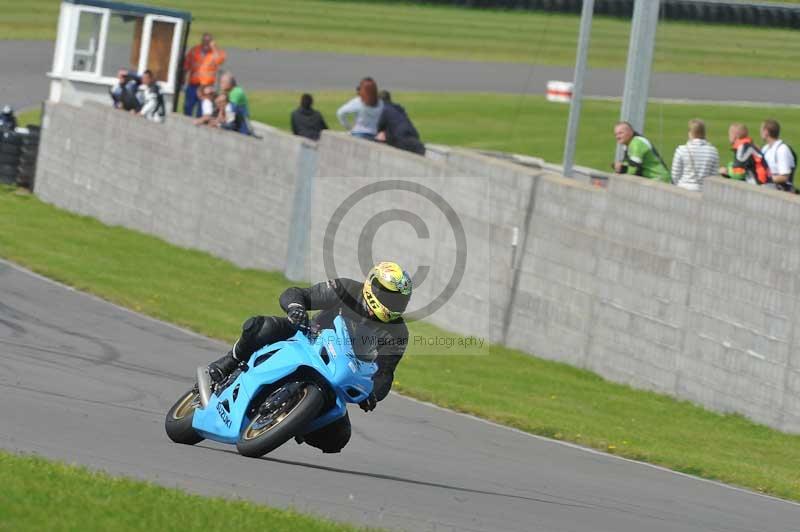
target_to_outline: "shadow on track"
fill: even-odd
[[[291,460],[273,458],[264,456],[258,459],[279,464],[295,466],[342,474],[365,477],[415,485],[445,489],[466,493],[494,496],[568,507],[592,509],[596,507],[590,505],[570,503],[492,491],[468,488],[395,476],[333,467]],[[204,445],[195,445],[204,449],[238,455],[234,450],[217,448]]]

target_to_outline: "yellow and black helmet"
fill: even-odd
[[[412,282],[410,276],[397,264],[393,262],[382,262],[377,264],[371,269],[363,286],[363,296],[367,306],[376,317],[383,322],[389,322],[401,317],[407,306],[412,292]]]

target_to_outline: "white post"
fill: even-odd
[[[641,133],[644,129],[649,88],[651,79],[651,71],[659,14],[660,0],[635,0],[630,38],[625,80],[620,118],[631,123],[635,130]],[[617,146],[616,160],[620,160],[622,156],[622,148]]]
[[[563,157],[563,174],[567,177],[572,177],[576,143],[578,134],[584,82],[591,31],[594,4],[594,0],[584,0],[583,3],[574,77],[574,83]]]

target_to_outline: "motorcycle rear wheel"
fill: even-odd
[[[322,391],[315,385],[311,383],[304,383],[302,387],[284,403],[266,413],[257,413],[243,431],[237,446],[239,453],[248,457],[259,457],[272,451],[285,443],[299,433],[310,422],[317,416],[324,403],[324,397]]]
[[[193,445],[204,440],[195,430],[192,425],[193,415],[195,410],[200,403],[199,392],[194,388],[181,396],[175,404],[171,407],[166,416],[165,423],[165,429],[168,436],[172,441],[182,444]]]

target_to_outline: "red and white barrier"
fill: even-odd
[[[572,82],[556,81],[547,81],[546,97],[548,101],[566,103],[571,102],[572,98],[574,85]]]

